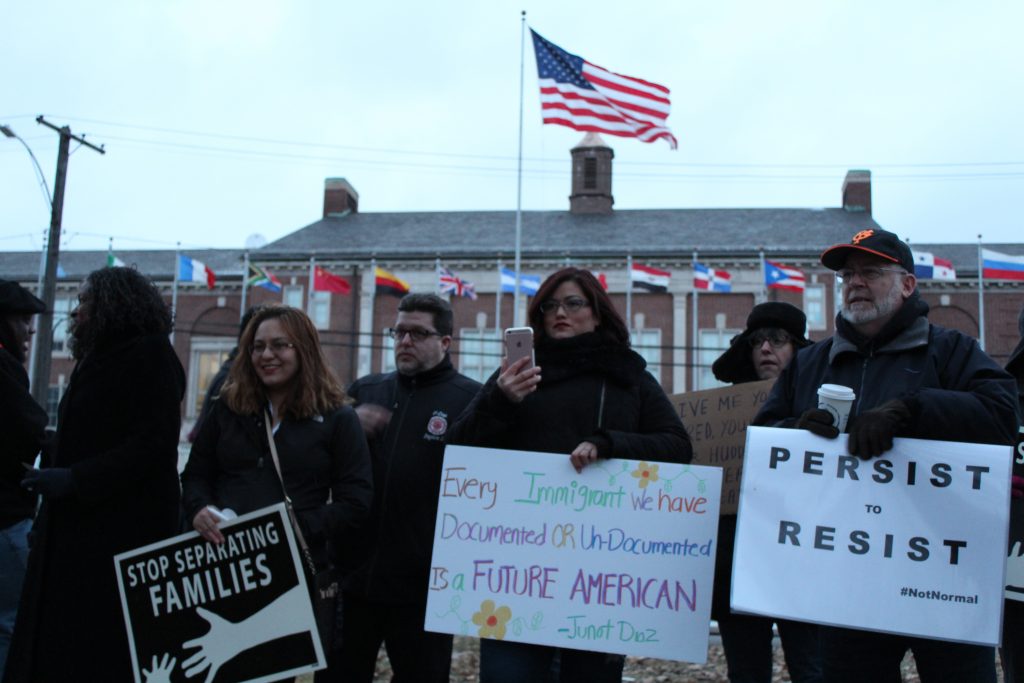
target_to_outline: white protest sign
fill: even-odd
[[[425,625],[427,630],[586,650],[699,662],[706,660],[721,474],[718,468],[615,459],[598,461],[576,474],[567,455],[447,446],[442,475]]]
[[[990,645],[999,643],[1008,518],[1010,447],[896,438],[894,448],[878,458],[863,460],[845,453],[846,436],[831,441],[799,429],[748,428],[735,551],[731,602],[732,610],[855,628]]]
[[[114,559],[129,639],[136,683],[213,681],[229,683],[276,681],[326,667],[304,573],[283,503],[243,515],[220,526],[226,542],[216,545],[191,532],[117,555]]]

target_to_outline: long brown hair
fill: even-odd
[[[569,266],[553,273],[542,283],[531,302],[528,312],[528,320],[534,331],[534,337],[538,344],[547,339],[544,324],[544,315],[540,309],[541,305],[550,298],[556,289],[565,281],[572,281],[579,286],[598,320],[596,331],[606,342],[615,345],[629,346],[629,335],[625,323],[615,308],[605,290],[589,270]]]
[[[296,308],[280,305],[270,305],[256,312],[245,328],[239,340],[239,352],[233,362],[221,396],[229,409],[238,414],[260,413],[267,404],[267,396],[253,364],[251,350],[256,332],[263,321],[277,318],[294,348],[298,361],[298,372],[291,384],[291,390],[283,402],[282,416],[294,419],[305,419],[326,413],[344,404],[346,396],[325,359],[316,328],[305,313]]]

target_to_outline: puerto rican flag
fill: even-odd
[[[209,289],[213,289],[216,279],[215,273],[202,262],[181,254],[178,254],[178,275],[179,281],[186,282],[190,282],[205,283]]]
[[[1024,256],[1010,255],[982,248],[983,270],[983,277],[987,279],[999,279],[1024,281]]]
[[[722,292],[731,292],[731,274],[726,271],[709,268],[705,265],[698,262],[694,262],[694,287],[699,289]]]
[[[661,270],[641,264],[633,264],[631,270],[631,282],[633,289],[637,288],[652,292],[666,292],[671,276],[671,272]]]
[[[929,252],[921,252],[913,251],[914,265],[914,273],[917,278],[922,279],[929,279],[951,281],[956,280],[956,275],[955,270],[951,261],[936,256]]]
[[[767,288],[799,292],[803,292],[805,288],[805,276],[800,270],[765,259],[765,283]]]

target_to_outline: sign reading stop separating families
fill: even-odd
[[[425,627],[432,631],[578,649],[697,662],[706,661],[721,475],[719,468],[616,459],[596,461],[577,475],[566,455],[454,446],[447,446],[442,474]]]
[[[277,681],[326,666],[297,549],[283,503],[241,516],[220,526],[226,542],[214,545],[192,532],[121,554],[114,558],[133,662],[136,683]]]
[[[829,440],[803,430],[750,427],[748,431],[733,568],[731,605],[733,610],[825,624],[988,645],[999,644],[1006,550],[1011,447],[899,438],[882,457],[864,460],[846,453],[846,436]]]

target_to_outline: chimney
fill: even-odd
[[[358,211],[358,194],[345,178],[326,178],[325,183],[323,218],[338,217]]]
[[[572,162],[572,193],[570,197],[570,212],[574,214],[611,214],[614,201],[611,190],[613,151],[598,134],[591,132],[586,134],[582,141],[571,150]]]
[[[842,192],[843,209],[849,212],[865,212],[870,215],[872,211],[871,202],[871,172],[867,170],[849,170],[844,180]]]

